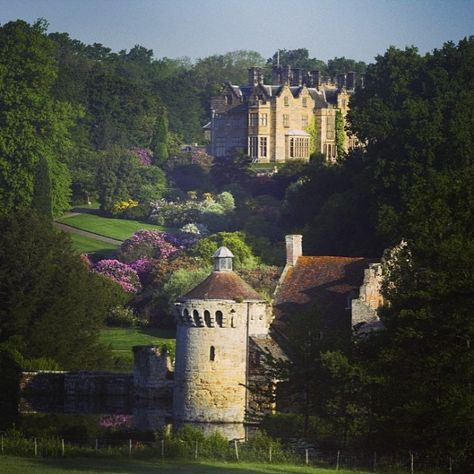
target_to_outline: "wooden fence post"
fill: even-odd
[[[197,460],[198,456],[198,441],[196,440],[195,444],[195,448],[194,459]]]
[[[272,447],[270,444],[269,449],[269,461],[271,464],[272,460]]]
[[[128,452],[129,457],[131,456],[132,452],[132,441],[133,440],[129,439],[129,454]]]
[[[410,473],[413,474],[414,474],[414,457],[413,453],[410,453]]]
[[[239,461],[239,456],[238,447],[237,440],[234,440],[234,446],[235,450],[236,460]]]
[[[373,461],[373,472],[376,472],[377,464],[377,456],[376,452],[374,452]]]
[[[338,449],[337,453],[336,466],[336,471],[339,471],[340,461],[340,452]]]
[[[162,439],[161,442],[161,457],[164,458],[164,439]]]
[[[98,439],[97,437],[95,440],[95,450],[98,450],[99,446]]]
[[[38,451],[37,440],[38,439],[34,438],[34,452],[35,458],[38,454]]]
[[[451,474],[453,469],[453,461],[451,455],[449,458],[449,473]]]
[[[307,447],[305,450],[305,460],[307,466],[309,463],[309,452]]]
[[[65,443],[63,438],[61,441],[61,449],[62,455],[64,458],[65,454]]]
[[[1,439],[1,451],[3,455],[4,453],[4,438],[2,434]]]

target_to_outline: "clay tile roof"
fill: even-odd
[[[358,291],[363,282],[364,270],[375,260],[358,257],[310,256],[303,256],[298,258],[297,264],[289,269],[275,296],[275,302],[277,310],[277,317],[284,318],[286,310],[295,305],[303,306],[315,304],[319,307],[323,317],[330,326],[338,326],[350,324],[348,306],[350,297],[358,297]]]
[[[233,272],[220,272],[216,271],[211,274],[201,283],[184,295],[179,298],[179,300],[200,299],[208,300],[213,299],[244,301],[264,301],[264,299],[249,285],[240,277]]]

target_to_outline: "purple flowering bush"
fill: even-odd
[[[141,229],[133,234],[133,235],[122,243],[120,250],[120,258],[125,262],[129,262],[136,261],[142,258],[146,257],[150,259],[155,258],[168,259],[180,249],[170,241],[169,233],[151,230]]]
[[[105,259],[98,262],[93,269],[94,272],[109,278],[115,281],[126,291],[130,293],[137,293],[142,290],[142,286],[138,274],[135,270],[128,265],[115,259]]]

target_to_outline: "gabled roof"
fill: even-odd
[[[227,272],[223,272],[215,271],[208,276],[205,280],[190,291],[177,299],[180,301],[193,299],[212,300],[256,301],[264,301],[264,299],[249,285],[239,276],[235,273],[231,271]]]
[[[359,289],[363,282],[364,270],[375,260],[359,257],[309,256],[300,256],[295,266],[289,268],[275,295],[276,316],[277,320],[284,321],[289,313],[294,313],[294,308],[315,305],[320,309],[324,326],[331,328],[350,329],[350,299],[358,297]]]

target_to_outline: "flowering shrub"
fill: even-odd
[[[147,320],[137,317],[132,309],[120,306],[115,307],[110,309],[106,319],[108,326],[129,327],[138,327],[145,326],[149,323]]]
[[[126,264],[114,259],[105,259],[98,262],[95,266],[93,270],[97,273],[107,277],[115,281],[126,291],[132,293],[138,293],[142,288],[137,272],[132,268]]]
[[[179,228],[192,223],[213,224],[213,228],[221,226],[226,224],[222,216],[233,211],[235,207],[234,199],[231,193],[227,192],[223,192],[215,197],[209,193],[203,193],[201,200],[197,200],[195,193],[188,195],[189,199],[186,201],[171,201],[161,200],[150,203],[150,214],[149,221],[155,224]]]
[[[179,245],[175,245],[167,233],[158,231],[142,229],[136,232],[128,239],[122,243],[120,253],[121,259],[127,262],[136,261],[142,257],[167,259],[179,250]]]
[[[150,203],[150,211],[151,209],[149,220],[152,223],[159,225],[164,225],[178,228],[189,223],[198,221],[200,214],[200,202],[192,200],[181,202],[169,202],[165,200],[161,200]]]
[[[103,428],[117,428],[122,427],[130,423],[131,419],[131,415],[103,415],[99,421],[99,425]]]
[[[119,213],[128,209],[129,209],[133,208],[139,205],[138,201],[131,199],[127,199],[129,200],[125,200],[119,201],[114,203],[112,207],[112,211],[114,214]]]
[[[180,232],[188,234],[192,234],[198,236],[205,236],[209,234],[209,230],[206,225],[202,224],[188,223],[180,228]]]
[[[137,157],[139,161],[142,166],[151,166],[153,163],[153,153],[150,149],[146,148],[141,148],[135,147],[130,149],[130,151],[133,155]]]

